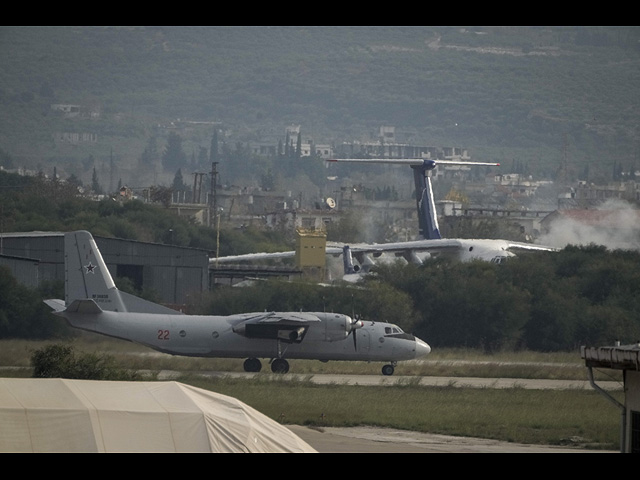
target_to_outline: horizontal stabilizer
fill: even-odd
[[[56,312],[59,312],[64,310],[65,308],[65,304],[64,300],[58,299],[48,299],[43,301],[46,304]]]

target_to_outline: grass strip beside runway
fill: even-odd
[[[593,449],[615,450],[619,448],[620,413],[607,400],[593,390],[526,390],[521,388],[501,389],[482,389],[449,387],[428,387],[412,385],[389,387],[317,385],[303,379],[299,381],[280,381],[273,375],[246,379],[183,377],[179,381],[237,398],[270,417],[282,423],[312,426],[347,426],[364,425],[460,436],[476,437],[528,444],[584,446]]]

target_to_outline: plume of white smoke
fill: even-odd
[[[640,250],[640,211],[634,208],[629,204],[620,200],[609,200],[596,210],[604,214],[598,217],[598,222],[587,222],[588,215],[576,218],[562,215],[550,225],[549,232],[538,239],[538,243],[555,247],[562,248],[568,245],[587,245],[591,244],[602,245],[611,250],[619,249]],[[584,218],[583,222],[578,218]]]

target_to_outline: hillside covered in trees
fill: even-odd
[[[305,140],[335,145],[370,137],[382,125],[395,125],[399,141],[416,144],[467,147],[475,160],[522,164],[522,170],[538,178],[578,178],[597,181],[610,179],[614,168],[632,171],[639,167],[640,29],[636,27],[280,27],[0,27],[0,164],[26,167],[49,172],[56,164],[64,178],[72,174],[87,181],[93,167],[98,167],[103,185],[114,163],[120,170],[115,180],[130,185],[162,177],[163,171],[133,170],[151,142],[155,142],[161,155],[170,132],[180,129],[186,161],[209,149],[213,128],[222,128],[221,142],[244,158],[250,154],[240,148],[254,142],[284,140],[284,128],[299,124]],[[84,114],[69,118],[52,110],[52,104],[79,105]],[[67,133],[89,134],[92,142],[69,144],[58,139]],[[233,183],[239,172],[226,169],[235,159],[221,158],[223,181]],[[276,164],[273,174],[288,176],[291,170]]]

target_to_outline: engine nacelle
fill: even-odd
[[[332,342],[345,340],[351,332],[363,326],[363,321],[354,321],[351,317],[341,314],[325,313],[318,316],[322,319],[321,325],[315,324],[310,328],[306,338],[308,340]]]
[[[307,328],[301,327],[296,329],[288,330],[278,330],[278,334],[277,337],[282,340],[289,342],[299,342],[303,337]]]

